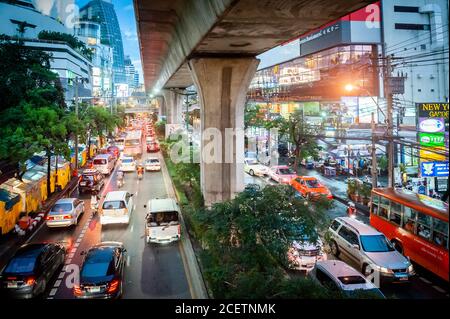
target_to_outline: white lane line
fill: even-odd
[[[77,249],[75,247],[71,249],[70,253],[75,253]]]
[[[75,253],[70,253],[68,257],[70,259],[72,259],[74,257]]]
[[[75,243],[74,246],[75,248],[79,247],[80,243]]]
[[[431,282],[423,277],[419,277],[419,279],[428,284],[431,284]]]
[[[439,286],[433,285],[432,287],[436,290],[442,293],[445,293],[446,291],[440,287]]]
[[[132,223],[130,230],[130,232],[133,232],[134,228],[134,226]]]
[[[57,290],[57,288],[54,288],[50,291],[49,296],[54,296],[56,294]]]
[[[138,191],[136,191],[135,195],[137,196],[138,195]]]
[[[57,280],[54,285],[53,287],[56,288],[58,288],[60,285],[62,281],[63,280]]]
[[[45,299],[55,299],[52,297],[48,297]]]
[[[130,265],[130,257],[128,254],[127,259],[127,267],[131,266]]]
[[[66,266],[65,265],[63,269],[65,273],[67,271],[66,268],[67,265],[71,264],[72,258],[68,258],[70,259],[67,259],[65,264]]]
[[[80,243],[82,240],[82,238],[78,238],[76,242],[76,243]]]
[[[58,279],[63,279],[65,275],[65,272],[61,271],[58,277]]]

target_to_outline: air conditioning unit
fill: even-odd
[[[430,79],[434,79],[435,77],[432,73],[430,76]]]
[[[422,78],[422,75],[421,74],[417,74],[417,78],[420,79]]]

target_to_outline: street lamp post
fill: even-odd
[[[74,78],[75,84],[75,113],[78,120],[79,118],[79,106],[78,102],[79,98],[79,92],[78,88],[79,80],[82,84],[86,81],[88,81],[88,79],[80,77],[76,77]],[[78,138],[78,134],[75,134],[75,173],[78,177],[78,142],[79,144]]]

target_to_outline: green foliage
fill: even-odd
[[[158,136],[164,136],[165,134],[165,126],[167,123],[167,121],[166,120],[162,120],[155,123],[155,129]]]
[[[349,178],[347,181],[347,192],[349,195],[352,194],[356,194],[357,190],[357,183],[355,179],[353,179]]]
[[[317,158],[319,149],[318,145],[314,136],[316,135],[316,129],[312,126],[305,120],[301,111],[297,110],[291,114],[287,123],[288,128],[289,132],[289,136],[291,141],[295,146],[295,159],[294,168],[297,169],[299,162],[303,159],[309,157]]]
[[[372,188],[369,184],[365,183],[364,182],[361,186],[361,188],[359,190],[359,194],[364,198],[366,199],[370,197]]]
[[[381,156],[378,160],[378,166],[382,171],[386,171],[388,166],[388,160],[386,156],[387,155],[385,155]]]
[[[287,263],[287,251],[294,239],[301,242],[304,235],[309,236],[313,242],[317,239],[317,231],[325,227],[326,218],[323,210],[305,204],[304,200],[295,197],[292,188],[282,185],[268,186],[258,191],[241,193],[234,200],[216,204],[211,209],[192,211],[192,222],[196,225],[196,232],[207,249],[202,256],[204,267],[205,275],[213,290],[215,298],[272,298],[280,293],[290,279],[287,279],[282,266]],[[294,290],[290,288],[288,296],[300,297]],[[311,296],[305,288],[305,297]]]
[[[65,42],[72,48],[77,51],[81,54],[85,56],[87,59],[92,60],[93,54],[92,50],[85,45],[85,43],[79,40],[74,36],[70,34],[52,31],[43,30],[38,34],[38,38],[42,40],[46,40],[59,41]]]

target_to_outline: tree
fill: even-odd
[[[66,159],[70,159],[70,150],[66,139],[68,132],[65,124],[58,112],[49,107],[36,108],[26,105],[23,110],[23,121],[28,133],[33,135],[32,145],[31,150],[38,151],[44,150],[47,158],[47,193],[51,194],[50,182],[51,174],[51,155],[63,155]]]
[[[313,127],[305,120],[301,111],[296,109],[290,116],[287,125],[291,142],[294,144],[295,148],[294,153],[295,157],[294,166],[295,170],[297,170],[299,162],[304,158],[311,156],[317,158],[319,149],[318,145],[314,136],[316,132],[314,127]]]
[[[318,208],[312,209],[306,205],[304,200],[295,197],[292,188],[282,185],[277,186],[267,186],[260,191],[240,193],[234,200],[216,204],[210,209],[202,211],[193,212],[193,217],[202,240],[207,248],[204,252],[202,258],[205,268],[205,274],[212,287],[215,298],[268,298],[280,293],[280,286],[285,285],[288,280],[283,267],[287,262],[287,251],[294,240],[302,242],[307,235],[313,243],[318,239],[317,230],[325,227],[326,217],[323,209]]]
[[[378,160],[378,167],[379,167],[382,172],[383,170],[383,172],[387,170],[388,164],[388,160],[386,156],[387,155],[382,155]]]

